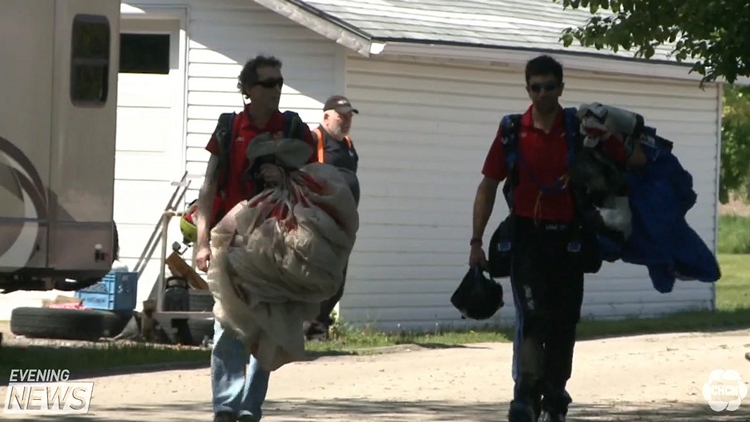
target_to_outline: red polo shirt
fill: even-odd
[[[241,177],[249,165],[249,161],[246,156],[246,152],[248,145],[253,138],[260,134],[268,132],[274,133],[284,131],[284,115],[278,110],[272,115],[267,124],[262,127],[257,126],[248,116],[252,105],[247,105],[244,112],[238,114],[234,121],[233,127],[234,139],[230,146],[229,175],[225,189],[223,201],[215,201],[215,206],[222,206],[223,210],[228,211],[241,201],[249,199],[257,194],[252,182],[242,182]],[[317,162],[316,146],[314,142],[308,125],[302,124],[303,140],[312,147],[312,152],[308,163]],[[219,154],[218,140],[213,135],[207,144],[206,150],[215,155]],[[215,213],[220,210],[214,209]]]
[[[532,106],[522,115],[518,141],[518,152],[520,156],[515,163],[519,176],[518,184],[514,189],[514,197],[515,213],[520,216],[534,218],[542,221],[557,222],[570,222],[574,216],[574,204],[570,189],[547,191],[541,194],[539,187],[559,186],[558,180],[566,174],[569,148],[565,133],[564,113],[562,107],[548,134],[534,126],[532,119]],[[506,157],[502,140],[501,128],[499,128],[485,161],[482,171],[483,176],[502,182],[508,175]],[[605,153],[616,161],[622,163],[626,159],[624,147],[619,142],[604,142],[603,149]]]

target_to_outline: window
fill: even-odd
[[[110,44],[111,39],[109,22],[106,16],[79,14],[73,20],[72,32],[70,97],[74,105],[81,106],[101,106],[106,103],[109,91],[109,78]]]
[[[170,68],[170,34],[142,34],[122,33],[120,36],[120,73],[161,74],[169,74]]]

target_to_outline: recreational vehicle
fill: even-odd
[[[120,0],[0,0],[0,169],[0,290],[5,292],[39,290],[77,290],[98,282],[110,271],[117,246],[113,212],[120,8]]]

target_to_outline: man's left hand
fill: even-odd
[[[266,163],[260,166],[260,173],[265,182],[270,183],[278,183],[282,180],[283,176],[283,171],[280,167],[273,164]]]

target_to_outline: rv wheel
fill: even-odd
[[[119,235],[116,223],[113,220],[113,249],[112,247],[114,261],[115,260],[119,260]]]
[[[12,333],[30,338],[95,341],[99,339],[103,331],[103,314],[96,311],[72,309],[20,307],[13,309],[11,313],[10,328]]]

